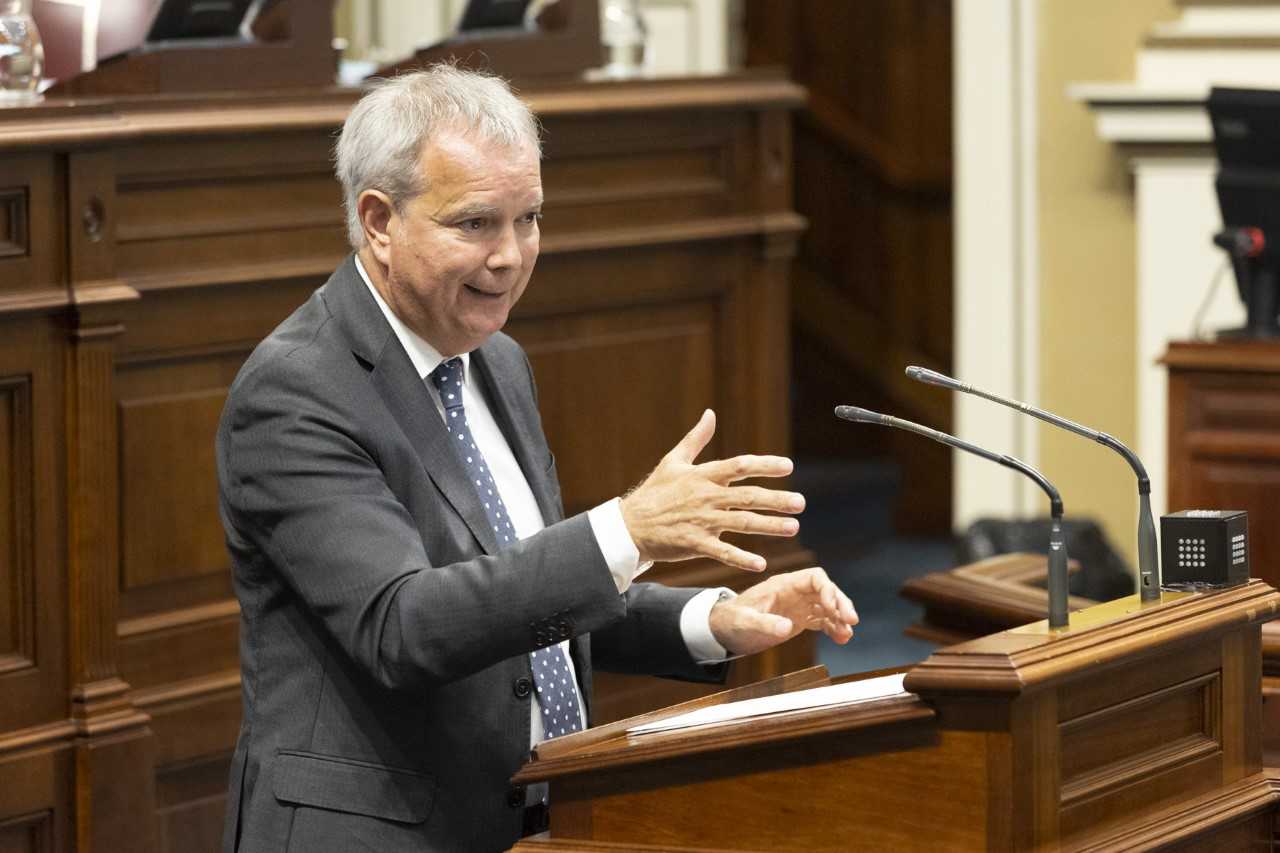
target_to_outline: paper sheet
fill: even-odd
[[[628,734],[644,734],[821,707],[862,703],[904,694],[903,685],[904,673],[791,692],[702,708],[683,714],[630,728]]]

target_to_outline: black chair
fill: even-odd
[[[1112,546],[1097,523],[1090,519],[1063,519],[1063,532],[1069,558],[1079,562],[1082,569],[1069,578],[1069,594],[1099,601],[1106,601],[1133,594],[1135,590],[1133,574],[1128,564]],[[957,558],[960,565],[976,562],[996,555],[1015,552],[1047,553],[1050,525],[1049,518],[1024,520],[981,519],[971,524],[958,540]]]

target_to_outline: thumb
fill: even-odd
[[[714,412],[710,409],[706,409],[698,422],[680,441],[670,452],[668,456],[682,462],[691,464],[707,445],[713,436],[715,431],[716,421]]]

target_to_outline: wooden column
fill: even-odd
[[[118,676],[117,633],[119,592],[119,482],[113,358],[115,342],[125,329],[118,319],[122,303],[138,298],[135,290],[114,279],[112,212],[114,176],[110,151],[95,151],[68,155],[70,272],[73,309],[66,355],[68,574],[72,680],[70,714],[77,736],[75,747],[76,850],[81,851],[150,851],[155,849],[154,760],[147,715],[134,707],[127,696],[129,685]]]

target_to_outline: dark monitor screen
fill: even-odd
[[[1266,237],[1266,256],[1280,259],[1280,91],[1225,88],[1214,88],[1211,92],[1208,107],[1219,165],[1216,187],[1224,225],[1228,227],[1254,227],[1262,229]]]
[[[459,33],[477,30],[522,28],[524,24],[524,17],[531,0],[469,0],[458,27]]]
[[[1207,104],[1220,166],[1215,184],[1225,229],[1214,236],[1214,242],[1228,251],[1236,276],[1238,289],[1248,315],[1244,328],[1219,331],[1219,337],[1280,338],[1280,157],[1280,91],[1225,88],[1213,88]]]
[[[261,0],[163,0],[148,33],[147,42],[157,42],[188,39],[234,38],[240,37],[245,19],[252,9],[260,4]]]

